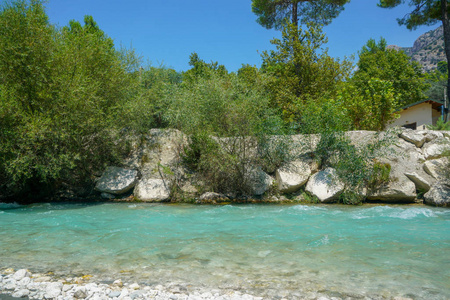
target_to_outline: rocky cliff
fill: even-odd
[[[108,167],[97,182],[96,189],[104,199],[124,199],[148,202],[163,202],[172,201],[175,192],[177,200],[200,203],[217,203],[243,200],[230,194],[220,194],[208,189],[197,174],[185,167],[180,156],[180,150],[187,142],[187,137],[181,132],[174,130],[165,131],[154,129],[144,136],[136,139],[133,152],[120,167]],[[364,190],[364,197],[366,202],[406,203],[423,202],[427,204],[439,206],[450,206],[450,185],[447,172],[449,164],[447,154],[450,149],[450,131],[416,131],[408,129],[399,129],[389,147],[389,155],[380,157],[379,161],[389,165],[390,173],[387,181],[375,189]],[[244,175],[250,184],[253,197],[247,198],[256,201],[280,201],[287,200],[286,195],[290,195],[290,199],[301,201],[306,197],[322,203],[335,203],[345,188],[333,168],[319,169],[317,163],[306,156],[305,160],[298,157],[271,171],[263,170],[257,166],[249,166]],[[346,133],[353,144],[359,146],[381,137],[376,132],[364,131],[356,131]],[[311,140],[311,136],[292,136],[292,140]],[[317,136],[313,136],[312,140],[318,140]]]
[[[430,71],[436,69],[437,65],[440,61],[446,61],[444,46],[443,31],[443,27],[441,26],[432,31],[427,32],[419,37],[414,43],[413,47],[400,47],[395,45],[391,45],[387,47],[393,49],[402,50],[408,55],[415,61],[419,62],[423,67],[424,71]]]

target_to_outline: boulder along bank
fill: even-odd
[[[156,202],[188,202],[192,203],[255,202],[312,201],[320,203],[336,203],[346,186],[338,177],[334,168],[327,166],[319,166],[312,153],[320,140],[318,135],[297,135],[286,137],[271,137],[272,141],[282,140],[290,144],[288,152],[296,152],[281,164],[262,167],[249,159],[242,171],[242,180],[248,187],[245,194],[230,191],[219,193],[207,184],[199,173],[189,168],[182,158],[189,143],[189,137],[177,130],[152,129],[146,135],[130,138],[131,150],[128,156],[119,165],[107,167],[96,182],[95,189],[100,197],[105,200]],[[450,206],[450,183],[448,179],[448,173],[450,145],[450,132],[444,131],[397,129],[392,135],[386,146],[386,154],[376,158],[380,162],[389,166],[390,171],[388,179],[374,189],[363,189],[364,202],[411,203],[422,202],[429,205],[440,206]],[[226,152],[231,145],[242,149],[248,156],[259,157],[258,145],[249,138],[213,138]],[[357,147],[386,137],[388,133],[378,133],[370,131],[352,131],[344,134]]]

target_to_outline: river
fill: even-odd
[[[0,268],[27,268],[34,272],[52,272],[57,276],[77,276],[93,274],[100,280],[109,281],[120,278],[125,281],[135,281],[150,285],[170,285],[176,283],[190,288],[232,290],[244,290],[250,294],[271,297],[281,294],[290,298],[315,290],[330,296],[345,297],[391,298],[398,296],[420,299],[450,299],[450,209],[421,206],[367,205],[354,207],[334,205],[237,205],[213,206],[109,203],[83,204],[64,203],[59,204],[37,204],[25,206],[10,204],[0,204]]]

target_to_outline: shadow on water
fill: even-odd
[[[8,203],[4,203],[0,202],[0,211],[14,210],[21,209],[37,209],[60,210],[67,210],[82,209],[88,207],[92,207],[108,203],[103,201],[89,202],[72,202],[68,201],[66,202],[58,202],[38,203],[23,205],[25,204],[20,204],[16,202]]]

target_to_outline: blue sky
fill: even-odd
[[[196,51],[204,61],[217,61],[231,71],[237,71],[243,63],[260,66],[261,60],[259,52],[273,48],[269,41],[273,38],[281,36],[280,32],[266,29],[256,23],[256,17],[251,10],[251,0],[126,0],[48,0],[47,10],[51,23],[63,26],[73,19],[82,21],[85,14],[92,15],[103,31],[115,40],[116,45],[132,46],[144,59],[144,63],[149,62],[155,66],[162,64],[180,71],[189,69],[189,55]],[[397,24],[396,18],[401,17],[409,12],[410,8],[406,5],[391,9],[381,9],[376,6],[377,0],[351,0],[339,17],[324,29],[329,40],[327,45],[330,56],[342,58],[357,53],[369,38],[384,37],[388,43],[403,46],[412,46],[415,39],[424,33],[439,26],[421,27],[415,31],[411,31]]]

